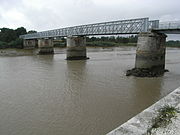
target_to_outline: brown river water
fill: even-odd
[[[125,74],[126,70],[133,68],[135,61],[135,47],[119,47],[115,48],[88,48],[88,55],[91,59],[84,61],[66,61],[65,49],[55,49],[56,55],[31,55],[32,51],[24,51],[29,53],[28,56],[13,56],[13,54],[25,52],[22,50],[10,50],[12,55],[0,57],[0,135],[104,135],[123,123],[155,102],[175,89],[180,86],[180,48],[167,48],[166,59],[166,67],[171,72],[165,73],[164,77],[152,78],[146,78],[126,77]],[[1,53],[7,53],[9,50],[1,50]]]

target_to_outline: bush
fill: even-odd
[[[16,40],[12,41],[8,44],[10,48],[23,48],[23,39],[17,38]]]
[[[8,44],[5,42],[0,41],[0,49],[3,49],[8,47]]]
[[[61,42],[54,42],[54,47],[66,47],[66,43],[64,42],[65,43]]]

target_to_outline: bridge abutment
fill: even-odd
[[[53,43],[53,39],[38,39],[38,42],[39,52],[37,53],[42,54],[53,54],[54,52]]]
[[[34,49],[36,46],[38,44],[36,39],[24,39],[23,44],[23,48],[26,49]]]
[[[165,53],[166,49],[165,44],[167,35],[158,33],[150,32],[146,32],[148,33],[140,33],[138,37],[138,40],[136,54],[135,68],[131,70],[127,71],[127,75],[132,75],[142,77],[153,77],[162,75],[165,71]]]
[[[74,37],[76,36],[70,36],[72,37],[67,37],[67,58],[65,59],[70,60],[84,60],[89,58],[87,58],[86,47],[86,37],[82,36]]]

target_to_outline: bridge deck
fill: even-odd
[[[180,28],[176,28],[178,29],[155,29],[152,31],[159,33],[172,34],[180,34]]]
[[[153,29],[153,31],[161,33],[172,34],[180,34],[180,21],[175,21],[177,22],[162,22],[160,23],[158,28]]]

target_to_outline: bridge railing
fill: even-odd
[[[148,28],[149,30],[159,28],[159,20],[151,20],[150,22],[149,20]]]
[[[180,29],[180,21],[174,21],[170,22],[160,22],[159,27],[159,29]]]
[[[122,34],[136,34],[142,32],[146,32],[148,31],[149,23],[149,18],[142,18],[138,19],[133,19],[116,21],[99,23],[93,24],[83,25],[71,27],[64,28],[46,31],[30,34],[22,35],[19,37],[26,39],[32,39],[43,38],[60,37],[75,36],[94,35],[103,35]],[[153,21],[151,22],[152,26],[151,27],[155,26]]]

